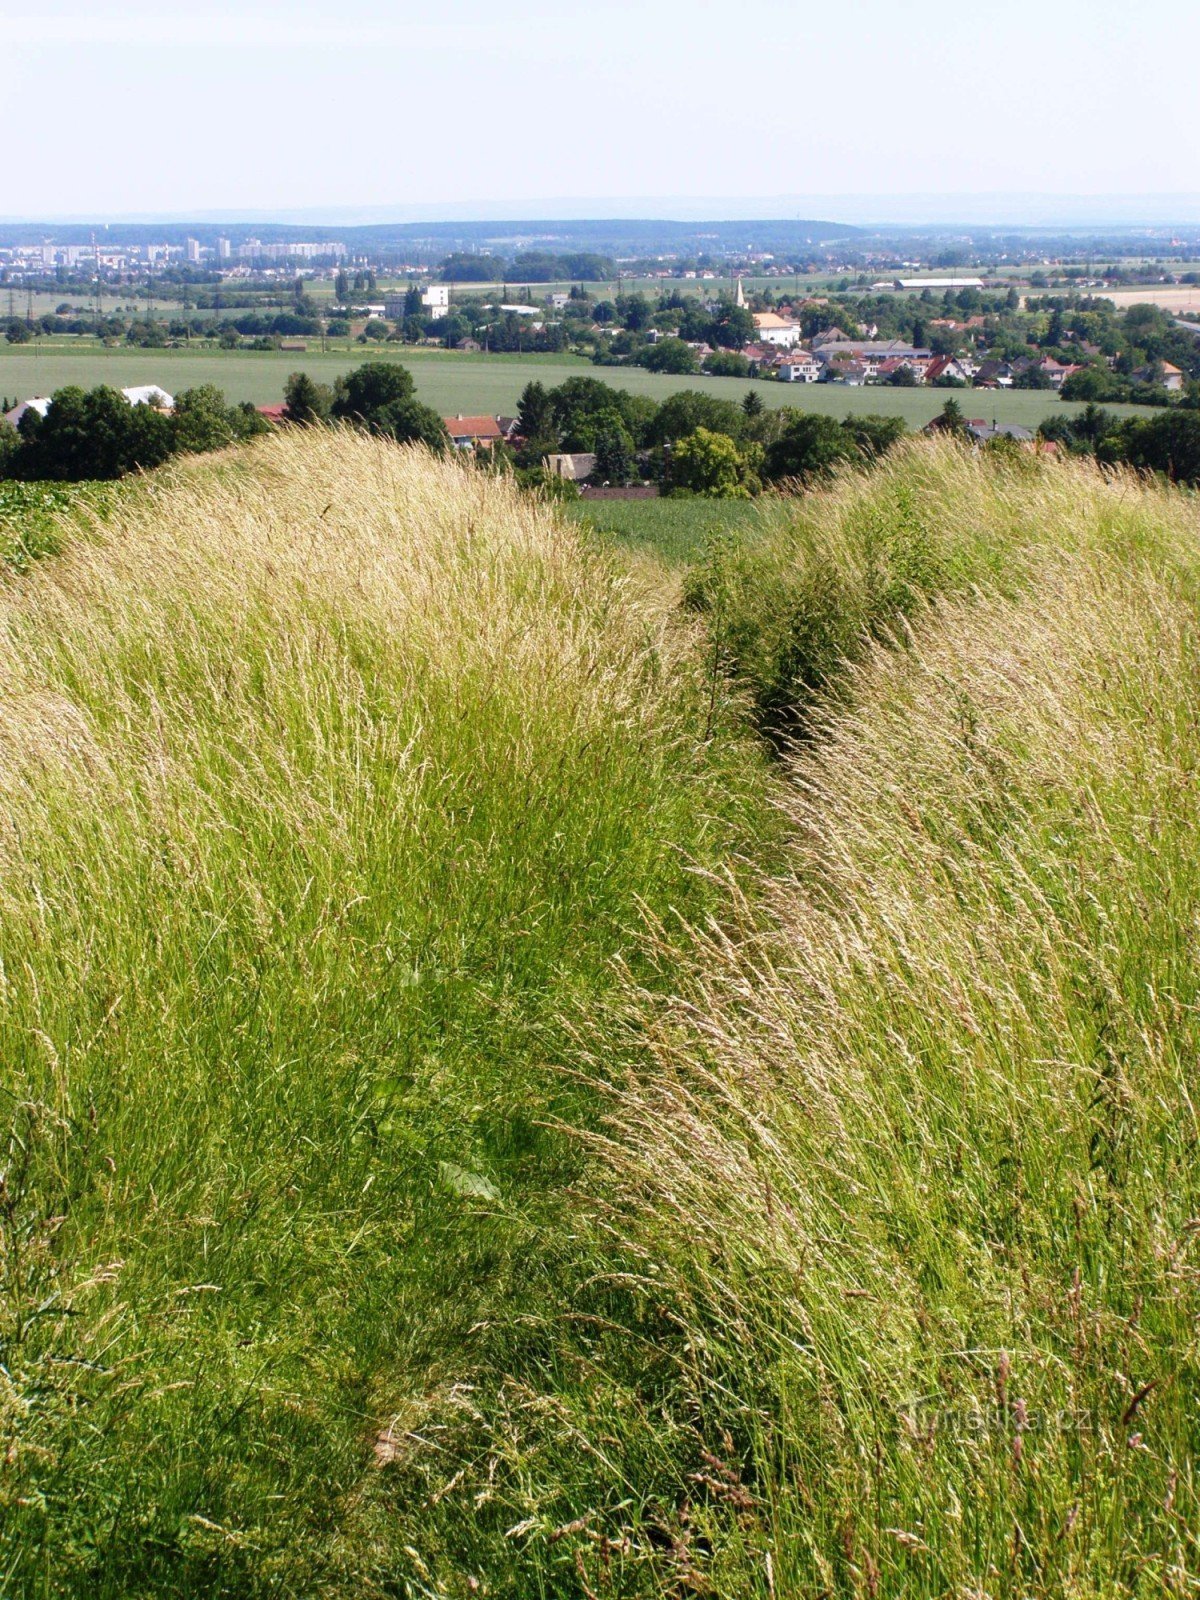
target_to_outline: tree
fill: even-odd
[[[855,457],[858,453],[854,439],[836,419],[817,413],[802,413],[794,416],[777,439],[767,446],[764,475],[770,480],[797,479],[807,483],[829,474],[841,462]]]
[[[664,445],[685,437],[700,428],[724,434],[736,439],[741,437],[745,419],[739,407],[732,402],[697,390],[685,389],[673,395],[660,406],[648,432],[649,442]]]
[[[454,348],[466,338],[470,336],[472,331],[470,322],[464,316],[457,312],[453,312],[442,320],[439,326],[439,330],[447,348]]]
[[[44,419],[31,409],[25,412],[17,429],[23,444],[12,465],[21,477],[73,481],[117,478],[130,471],[161,465],[171,454],[174,444],[172,422],[166,414],[146,405],[132,406],[118,391],[102,385],[88,392],[70,385],[55,392]]]
[[[441,416],[430,407],[414,399],[395,402],[376,412],[371,425],[372,431],[383,434],[401,443],[420,444],[439,455],[445,453],[451,443]]]
[[[936,419],[939,431],[958,437],[966,433],[966,421],[960,405],[954,398],[948,398],[945,402],[941,412]]]
[[[18,475],[15,469],[22,445],[22,440],[15,427],[0,415],[0,480]]]
[[[646,296],[640,293],[635,293],[627,296],[618,296],[616,303],[617,313],[627,331],[640,332],[649,327],[652,315],[652,308]]]
[[[747,308],[737,306],[726,297],[721,302],[715,316],[708,327],[708,341],[721,348],[739,350],[754,337],[755,329],[753,316]]]
[[[285,385],[284,394],[288,421],[300,424],[313,424],[326,422],[330,418],[333,402],[333,392],[328,386],[318,383],[303,372],[295,372],[290,375]]]
[[[1103,438],[1097,449],[1098,456],[1106,461],[1123,460],[1140,469],[1162,473],[1173,481],[1195,485],[1200,483],[1200,414],[1182,409],[1165,411],[1150,419],[1126,421],[1119,429]]]
[[[589,450],[593,448],[597,427],[603,425],[600,419],[612,414],[621,420],[636,439],[637,433],[636,409],[631,402],[636,398],[599,380],[582,376],[570,378],[550,392],[553,417],[566,450]]]
[[[1088,366],[1066,378],[1060,388],[1060,395],[1063,400],[1093,402],[1120,398],[1124,387],[1105,366]]]
[[[201,385],[182,392],[177,396],[172,421],[175,449],[189,453],[198,453],[218,449],[232,442],[234,434],[223,393],[214,385]]]
[[[618,422],[599,430],[596,439],[596,461],[593,475],[596,481],[619,485],[625,485],[633,474],[634,458],[633,442],[625,428]]]
[[[492,254],[473,254],[465,252],[453,252],[443,260],[439,269],[442,282],[481,282],[498,281],[503,273],[504,263]]]
[[[682,339],[671,337],[663,339],[648,347],[643,358],[643,364],[649,371],[681,375],[692,375],[698,369],[694,350]]]
[[[717,351],[705,358],[703,370],[715,376],[746,378],[750,375],[750,363],[744,355],[736,351]]]
[[[390,407],[412,400],[416,386],[406,367],[390,362],[369,362],[337,379],[330,413],[334,418],[359,422],[371,427],[376,416]]]
[[[755,390],[751,389],[746,392],[742,402],[742,412],[747,419],[753,420],[762,414],[764,408],[762,398]]]
[[[887,453],[908,431],[903,418],[869,414],[856,415],[850,414],[843,420],[842,427],[862,455],[870,459],[878,459]]]
[[[751,458],[741,450],[732,437],[700,427],[676,444],[669,463],[668,492],[684,491],[710,498],[747,498],[760,487]]]
[[[551,399],[544,385],[533,379],[525,387],[520,396],[517,415],[517,431],[524,440],[555,438],[557,443],[557,430],[555,426]]]

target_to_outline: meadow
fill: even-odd
[[[683,388],[700,388],[738,403],[753,389],[767,406],[787,406],[835,415],[874,413],[903,417],[911,429],[918,429],[940,411],[950,391],[830,385],[655,374],[633,367],[596,367],[583,358],[548,355],[491,355],[352,344],[323,354],[311,340],[305,352],[222,352],[209,349],[144,351],[56,345],[31,353],[28,346],[0,348],[0,395],[19,398],[48,393],[66,384],[127,386],[154,382],[171,392],[204,383],[216,384],[232,402],[280,403],[288,374],[299,369],[326,383],[368,360],[395,360],[412,370],[419,398],[444,414],[514,414],[523,386],[534,378],[549,387],[582,374],[660,401]],[[1046,415],[1077,409],[1045,391],[954,392],[967,415],[1035,427]]]
[[[0,1588],[16,1597],[618,1597],[1109,1600],[1191,1594],[1200,1578],[1195,1123],[1200,635],[1197,498],[1070,462],[974,455],[948,442],[915,441],[821,491],[767,507],[612,501],[563,511],[463,465],[333,429],[185,461],[58,512],[53,548],[0,579],[0,1430]]]
[[[748,542],[760,537],[780,512],[776,503],[768,500],[746,501],[672,497],[632,500],[597,500],[586,498],[565,503],[564,512],[580,525],[591,529],[618,548],[649,554],[669,567],[684,567],[700,558],[712,541],[731,535]]]

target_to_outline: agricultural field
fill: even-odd
[[[740,403],[747,391],[755,390],[766,406],[786,406],[838,415],[872,413],[903,417],[912,430],[922,426],[940,411],[952,391],[967,415],[1033,427],[1046,415],[1072,409],[1047,391],[964,391],[788,384],[771,381],[654,374],[636,367],[596,367],[584,359],[558,355],[490,355],[355,344],[323,353],[310,341],[306,352],[276,352],[103,349],[0,347],[0,395],[15,400],[48,393],[67,384],[128,386],[155,382],[171,393],[203,383],[217,384],[231,402],[279,403],[288,374],[299,369],[326,383],[366,361],[395,360],[411,369],[420,399],[444,414],[513,414],[523,385],[535,378],[549,387],[584,374],[659,401],[682,389],[699,388]]]
[[[1112,301],[1119,311],[1136,304],[1154,304],[1174,314],[1200,314],[1200,284],[1182,285],[1147,285],[1117,288],[1097,291],[1102,297]]]
[[[585,498],[567,503],[564,509],[579,525],[592,529],[617,547],[650,553],[670,567],[683,567],[699,558],[715,538],[730,535],[744,542],[753,541],[770,526],[778,512],[778,503],[769,499],[750,501],[672,498],[592,500]]]

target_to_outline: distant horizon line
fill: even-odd
[[[1097,228],[1162,229],[1200,225],[1200,192],[1073,195],[1015,191],[937,193],[921,192],[888,195],[859,193],[757,197],[564,197],[521,200],[300,206],[257,209],[244,207],[200,208],[183,211],[70,211],[0,216],[0,227],[98,226],[297,226],[361,228],[390,226],[547,225],[614,223],[660,223],[674,226],[813,223],[834,227],[910,231],[976,228],[1029,230]]]

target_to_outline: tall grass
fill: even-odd
[[[366,438],[325,433],[276,439],[247,455],[177,466],[145,482],[63,555],[0,590],[0,1088],[0,1589],[10,1594],[390,1594],[421,1508],[396,1503],[384,1470],[438,1397],[520,1342],[521,1314],[553,1293],[554,1249],[540,1243],[578,1154],[544,1125],[551,1114],[587,1117],[585,1093],[553,1068],[567,1058],[562,1024],[609,985],[613,957],[632,954],[644,908],[699,910],[712,895],[706,873],[753,840],[763,816],[754,752],[710,714],[711,697],[687,634],[552,517],[505,486]]]
[[[716,539],[688,577],[686,599],[707,618],[713,646],[725,669],[750,697],[759,728],[779,746],[805,735],[813,697],[836,691],[844,669],[877,641],[903,631],[905,620],[933,597],[969,594],[980,586],[1009,593],[1020,580],[1026,553],[1075,539],[1083,529],[1092,543],[1107,536],[1152,538],[1132,480],[1083,479],[1053,462],[1021,454],[1001,459],[944,442],[909,440],[866,474],[852,470],[829,491],[775,503],[755,540]]]
[[[790,764],[795,863],[769,886],[767,903],[685,941],[661,929],[661,963],[677,987],[667,1002],[631,983],[626,1038],[592,1211],[598,1276],[629,1339],[657,1338],[659,1434],[673,1432],[683,1466],[675,1477],[652,1465],[645,1430],[628,1413],[606,1446],[640,1492],[599,1506],[575,1553],[595,1592],[603,1592],[613,1563],[594,1541],[601,1529],[645,1590],[753,1595],[1072,1597],[1191,1594],[1200,1580],[1197,1218],[1200,1208],[1194,1069],[1198,1045],[1200,651],[1195,600],[1196,503],[1078,470],[1014,481],[942,452],[843,491],[818,512],[831,539],[888,491],[913,483],[941,492],[917,503],[936,537],[992,544],[997,560],[1021,556],[1013,592],[912,609],[906,649],[861,646],[837,697],[809,706],[810,743]],[[611,1338],[598,1364],[613,1415],[637,1383]],[[611,1023],[594,1065],[613,1059]]]
[[[745,548],[725,543],[692,586],[702,614],[670,615],[647,577],[501,482],[363,438],[321,433],[167,471],[113,506],[105,522],[0,591],[0,1023],[5,1145],[0,1223],[0,1589],[20,1595],[669,1596],[1119,1597],[1191,1592],[1200,1578],[1197,1489],[1196,1060],[1200,699],[1195,500],[1077,467],[976,460],[953,448],[909,447],[874,473],[775,512]],[[781,763],[730,725],[738,704],[781,735]]]

